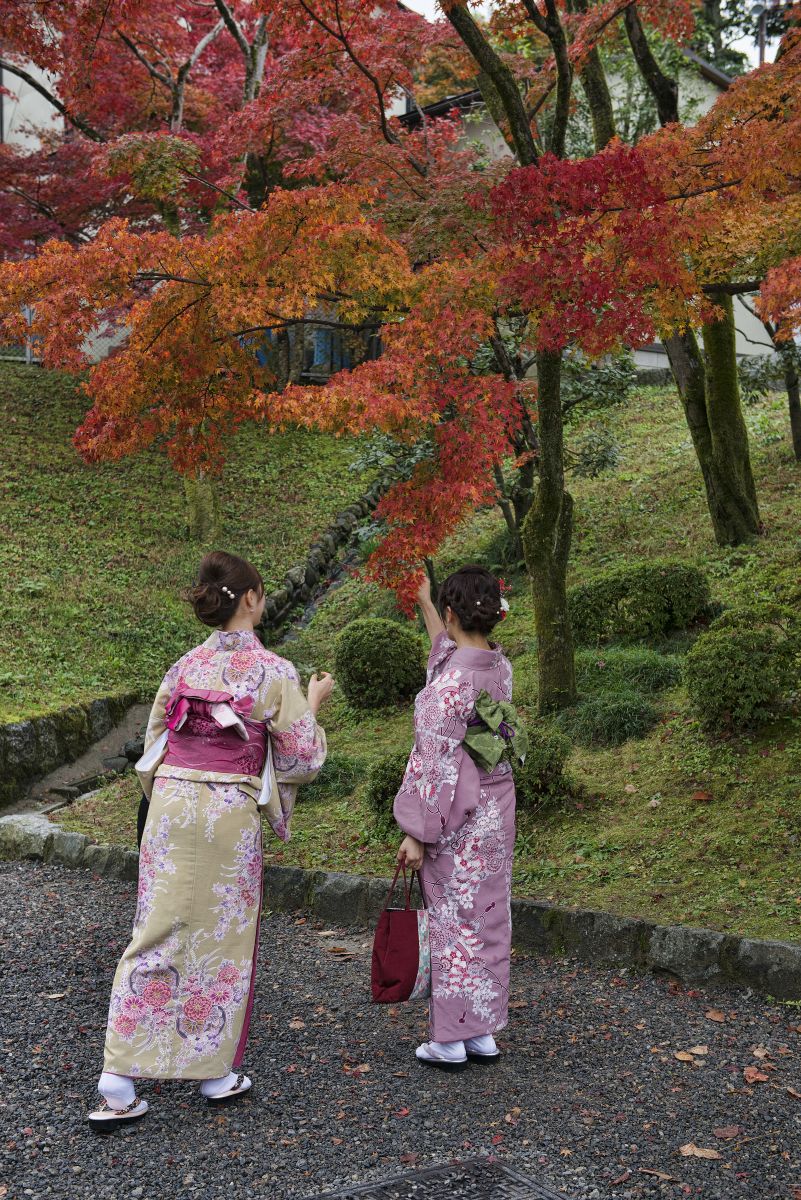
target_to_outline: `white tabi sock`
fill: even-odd
[[[232,1072],[227,1075],[228,1076],[212,1079],[203,1080],[200,1085],[200,1090],[202,1095],[207,1098],[212,1098],[221,1094],[231,1089],[235,1085],[238,1075]]]
[[[480,1054],[493,1055],[498,1052],[496,1044],[493,1035],[483,1035],[465,1040],[465,1049],[469,1052]]]
[[[118,1075],[108,1072],[103,1072],[98,1083],[98,1090],[106,1101],[109,1107],[114,1110],[121,1110],[133,1102],[136,1094],[133,1080],[129,1077]]]
[[[465,1050],[463,1041],[445,1042],[444,1043],[432,1041],[428,1043],[428,1045],[433,1054],[448,1061],[461,1061],[465,1056]]]

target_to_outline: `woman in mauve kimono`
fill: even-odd
[[[287,841],[297,786],[314,778],[324,762],[327,742],[315,716],[334,686],[330,675],[313,676],[304,698],[294,665],[263,647],[254,632],[265,606],[262,577],[249,562],[223,552],[213,552],[201,562],[198,582],[188,595],[197,617],[216,629],[203,644],[189,651],[168,671],[157,694],[147,729],[144,754],[136,768],[150,804],[140,851],[138,898],[132,939],[117,968],[110,1003],[103,1072],[98,1087],[104,1102],[88,1119],[97,1131],[144,1116],[149,1106],[135,1095],[136,1078],[197,1080],[210,1103],[239,1097],[252,1083],[240,1070],[251,1016],[263,877],[260,812],[264,812],[277,838]]]
[[[415,741],[394,807],[395,820],[406,834],[397,857],[419,871],[429,919],[431,956],[430,1040],[416,1049],[417,1058],[424,1065],[459,1071],[470,1060],[486,1064],[500,1057],[493,1035],[507,1024],[511,936],[511,879],[515,823],[515,795],[511,764],[503,758],[490,774],[480,769],[462,744],[469,727],[476,723],[476,699],[484,691],[492,701],[511,701],[512,667],[502,651],[486,639],[506,610],[498,579],[480,567],[465,567],[452,575],[441,585],[436,609],[426,580],[417,597],[431,642],[426,685],[415,701]]]

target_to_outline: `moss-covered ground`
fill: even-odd
[[[74,379],[63,374],[14,364],[0,364],[0,423],[4,433],[0,463],[0,575],[2,579],[4,652],[0,658],[0,721],[11,721],[99,695],[138,689],[149,695],[168,664],[197,639],[197,624],[180,598],[204,549],[187,538],[183,486],[163,454],[155,449],[121,461],[88,467],[81,461],[70,440],[89,403]],[[261,426],[248,425],[232,439],[228,461],[219,484],[221,511],[220,544],[255,561],[269,589],[279,585],[287,569],[304,559],[309,543],[368,485],[365,476],[349,470],[354,443],[304,431],[269,436]]]

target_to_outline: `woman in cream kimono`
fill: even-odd
[[[88,1120],[99,1131],[143,1116],[149,1106],[135,1095],[134,1078],[199,1080],[202,1094],[211,1102],[234,1098],[250,1088],[252,1082],[240,1072],[251,1016],[263,877],[260,812],[264,812],[277,838],[287,841],[297,786],[313,779],[324,762],[327,742],[315,716],[334,686],[330,675],[313,676],[304,698],[294,665],[263,647],[254,632],[264,608],[264,588],[258,572],[245,560],[217,551],[202,560],[198,583],[189,596],[199,620],[217,627],[207,641],[185,654],[166,674],[153,705],[138,773],[150,804],[140,852],[138,898],[132,939],[118,966],[112,988],[100,1091],[104,1103]]]

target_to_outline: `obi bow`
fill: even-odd
[[[483,689],[476,697],[474,714],[469,720],[463,742],[464,748],[479,768],[487,773],[492,773],[504,756],[513,764],[516,760],[523,764],[528,748],[528,736],[514,705],[507,701],[496,701]]]
[[[253,707],[253,698],[248,696],[237,700],[228,692],[188,687],[183,683],[179,683],[166,705],[166,726],[170,731],[178,732],[190,715],[201,716],[211,720],[221,729],[234,728],[244,741],[249,741],[249,734],[244,720],[249,717]]]

